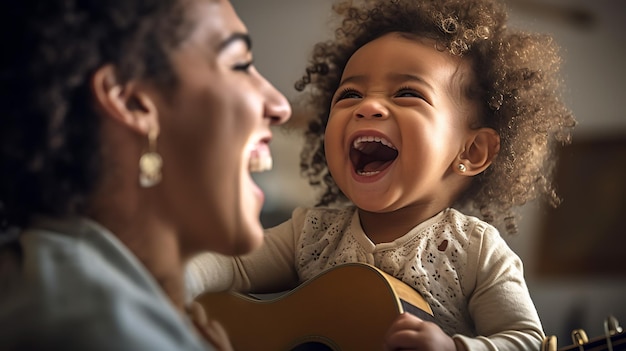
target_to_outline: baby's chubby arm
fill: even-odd
[[[210,252],[200,254],[191,259],[186,266],[185,279],[188,293],[191,297],[195,297],[204,292],[213,292],[231,290],[245,293],[249,292],[260,293],[279,292],[295,287],[298,283],[298,278],[295,268],[295,244],[302,228],[302,223],[306,211],[302,209],[295,209],[292,218],[275,227],[266,230],[263,245],[252,253],[236,257],[232,257]]]
[[[474,337],[463,335],[453,335],[454,339],[462,342],[469,350],[500,350],[505,351],[538,350],[544,337],[541,323],[524,278],[523,265],[521,260],[508,246],[504,240],[495,229],[491,228],[472,242],[473,252],[467,262],[466,276],[463,282],[468,293],[468,309],[478,336]]]

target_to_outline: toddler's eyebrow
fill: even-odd
[[[434,87],[421,77],[412,74],[402,73],[390,73],[386,76],[388,76],[389,80],[400,83],[404,82],[411,81],[417,82],[423,85],[428,89],[434,92],[435,91]],[[352,75],[344,78],[339,84],[342,85],[349,83],[354,83],[356,84],[363,83],[371,79],[371,78],[365,75]]]
[[[354,76],[350,76],[346,77],[340,81],[340,85],[342,85],[348,83],[362,83],[366,81],[367,79],[368,78],[364,75],[352,75]]]
[[[424,79],[421,77],[412,74],[402,73],[389,73],[389,78],[394,81],[401,82],[412,81],[417,82],[423,85],[428,89],[432,91],[435,91],[434,87]]]

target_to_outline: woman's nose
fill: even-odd
[[[281,93],[272,85],[268,82],[264,115],[265,117],[270,119],[270,124],[275,125],[282,124],[286,122],[291,116],[292,110],[289,102],[285,96]]]
[[[384,118],[388,117],[388,110],[380,101],[372,99],[365,99],[358,107],[355,112],[355,116],[358,118]]]

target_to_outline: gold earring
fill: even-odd
[[[157,134],[156,130],[151,130],[148,135],[149,141],[149,150],[140,157],[139,164],[139,182],[142,188],[148,188],[157,185],[161,180],[162,175],[161,173],[162,163],[162,158],[156,151],[156,144]]]
[[[462,173],[466,172],[467,168],[466,167],[463,163],[459,163],[458,166],[459,171]]]

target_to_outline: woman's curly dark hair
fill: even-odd
[[[183,1],[177,0],[23,0],[19,1],[3,1],[0,7],[0,34],[4,49],[0,59],[0,105],[4,109],[0,114],[0,230],[25,225],[33,214],[50,214],[54,215],[79,214],[84,210],[86,199],[93,190],[102,172],[99,142],[99,119],[93,108],[89,82],[93,73],[103,65],[112,64],[121,83],[137,78],[149,79],[164,87],[176,83],[167,54],[185,38],[191,25],[186,17]]]
[[[350,56],[363,45],[387,33],[402,32],[435,40],[439,49],[470,60],[476,73],[475,92],[477,101],[482,101],[479,112],[483,115],[481,127],[491,127],[497,131],[501,139],[500,151],[493,163],[486,171],[475,177],[471,185],[454,204],[479,215],[488,222],[504,226],[509,233],[516,232],[514,208],[536,198],[543,198],[555,206],[560,202],[551,180],[555,164],[555,147],[570,141],[572,130],[576,123],[570,111],[564,104],[560,95],[562,82],[558,74],[561,62],[559,49],[550,36],[509,29],[506,25],[507,14],[503,5],[494,0],[365,0],[358,2],[347,0],[332,7],[341,20],[339,28],[335,30],[335,40],[318,43],[315,47],[305,75],[296,83],[296,90],[308,92],[305,102],[314,115],[305,132],[305,146],[301,155],[301,170],[311,184],[324,189],[317,205],[328,205],[347,200],[331,177],[326,165],[323,137],[329,116],[332,96],[338,87],[343,70]]]

